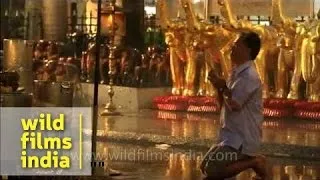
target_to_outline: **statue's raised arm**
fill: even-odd
[[[193,31],[196,30],[200,30],[200,27],[201,25],[198,18],[196,16],[193,10],[191,1],[189,0],[179,0],[180,3],[183,8],[186,15],[186,22],[189,30]]]
[[[170,21],[168,13],[169,11],[168,12],[168,7],[166,1],[167,0],[157,0],[156,6],[158,11],[159,11],[159,23],[162,29],[166,30],[171,27],[172,27],[171,21]]]
[[[276,64],[276,62],[278,51],[276,47],[276,36],[277,34],[275,28],[267,27],[263,25],[256,25],[245,19],[237,20],[236,15],[232,9],[232,5],[230,0],[218,0],[218,4],[220,8],[220,13],[224,18],[226,22],[224,26],[225,29],[235,33],[249,32],[253,32],[259,35],[261,42],[261,47],[258,55],[256,58],[255,62],[257,69],[258,73],[263,84],[263,97],[267,99],[270,95],[269,91],[270,85],[268,79],[269,69],[272,69],[272,71],[275,71],[276,67],[267,67]],[[275,72],[271,73],[275,76]]]

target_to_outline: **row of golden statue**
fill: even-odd
[[[231,72],[231,61],[230,57],[232,44],[238,37],[241,32],[251,31],[257,33],[261,39],[261,49],[255,61],[256,67],[263,84],[263,97],[268,98],[273,97],[278,98],[301,99],[300,90],[301,86],[305,81],[305,98],[311,101],[320,101],[320,10],[318,14],[318,19],[311,19],[302,23],[296,22],[293,18],[287,17],[284,13],[282,5],[282,0],[272,0],[271,26],[257,25],[245,19],[237,19],[235,15],[232,11],[230,0],[218,0],[217,4],[220,8],[221,15],[225,22],[221,24],[214,24],[204,21],[199,20],[192,9],[192,3],[188,0],[179,0],[180,5],[183,7],[186,15],[185,19],[180,18],[170,19],[168,15],[168,7],[165,0],[158,0],[157,5],[160,15],[160,22],[161,28],[165,30],[165,39],[170,51],[170,60],[172,77],[173,83],[172,94],[177,95],[191,96],[198,95],[214,96],[216,91],[207,80],[208,72],[213,69],[221,72],[221,76],[227,79]],[[199,52],[203,52],[204,56],[203,60],[199,60],[198,56]],[[199,82],[195,80],[199,76]]]

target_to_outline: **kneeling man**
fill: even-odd
[[[206,179],[221,179],[233,177],[245,170],[251,168],[256,172],[260,179],[266,179],[265,158],[257,154],[260,146],[262,134],[263,109],[262,90],[262,84],[253,62],[260,50],[261,42],[259,36],[254,33],[243,33],[240,37],[234,44],[232,48],[231,58],[233,67],[232,75],[227,82],[221,78],[213,71],[209,73],[209,79],[214,86],[218,89],[220,101],[222,105],[221,114],[222,127],[220,131],[219,145],[213,147],[207,152],[201,165],[202,172],[206,175]]]

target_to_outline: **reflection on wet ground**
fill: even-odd
[[[199,149],[192,146],[182,147],[183,149],[179,146],[161,145],[157,147],[144,146],[132,145],[141,141],[137,135],[137,139],[130,139],[125,142],[118,141],[106,143],[100,142],[97,149],[111,168],[126,172],[123,176],[117,177],[115,179],[131,179],[180,180],[194,180],[203,179],[199,170],[199,166],[206,149]],[[108,134],[113,133],[126,135],[131,133],[140,134],[147,134],[155,137],[160,136],[170,137],[170,139],[194,139],[195,141],[204,140],[214,143],[219,134],[220,125],[219,116],[216,114],[200,114],[145,110],[137,113],[123,113],[122,116],[108,117],[100,117],[98,124],[98,129],[102,134]],[[320,121],[314,121],[291,119],[265,119],[263,126],[263,143],[298,145],[302,146],[302,151],[308,146],[320,149]],[[320,162],[307,160],[276,158],[268,157],[268,168],[273,180],[320,180]],[[248,170],[237,176],[236,180],[249,180],[254,175],[254,171]],[[161,142],[171,144],[165,141]]]
[[[98,143],[97,148],[99,154],[98,159],[106,161],[109,168],[115,169],[124,172],[124,174],[113,179],[125,179],[170,180],[200,180],[202,177],[199,167],[204,151],[188,150],[172,149],[167,147],[162,149],[154,147],[135,146],[126,144],[104,143]],[[268,171],[273,180],[316,180],[320,179],[320,162],[315,162],[299,160],[270,158],[268,160]],[[247,170],[236,177],[237,180],[248,180],[256,174],[251,170]]]
[[[216,114],[206,114],[184,113],[145,110],[137,113],[128,113],[121,116],[113,117],[100,117],[98,124],[98,129],[106,133],[111,131],[126,132],[147,133],[161,135],[180,137],[197,138],[214,140],[218,137],[220,125],[219,116]],[[301,120],[293,119],[265,119],[263,127],[263,142],[268,143],[286,144],[306,146],[320,147],[320,121]]]

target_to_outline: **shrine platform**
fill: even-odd
[[[140,88],[115,86],[114,87],[115,94],[113,99],[118,109],[128,112],[133,112],[144,109],[151,109],[178,112],[188,112],[211,113],[219,113],[220,110],[218,101],[213,97],[205,97],[197,96],[193,97],[181,96],[172,96],[170,87]],[[299,100],[275,99],[266,99],[264,102],[264,113],[265,117],[280,118],[296,118],[303,119],[320,120],[320,102],[310,102]],[[93,92],[94,87],[93,84],[83,83],[77,85],[73,101],[73,106],[76,107],[92,106]],[[99,85],[99,97],[98,101],[100,107],[109,102],[108,91],[108,85]]]
[[[118,109],[129,112],[133,112],[137,111],[141,109],[151,109],[153,106],[153,99],[158,96],[168,95],[171,91],[170,87],[143,88],[127,87],[117,86],[113,87],[115,93],[113,98],[114,102]],[[81,83],[77,85],[73,100],[73,107],[91,107],[93,103],[93,99],[94,85],[90,83]],[[99,106],[103,106],[109,102],[108,89],[108,85],[100,84],[98,88],[98,92],[99,96],[98,101]]]
[[[276,99],[265,99],[264,102],[264,113],[263,111],[265,117],[282,118],[292,118],[309,119],[313,119],[320,120],[320,102],[309,102],[301,100]],[[197,112],[208,112],[215,113],[219,112],[219,104],[216,99],[217,98],[211,97],[197,97],[175,96],[168,95],[166,96],[158,96],[154,98],[153,103],[154,108],[160,110],[174,111]]]

